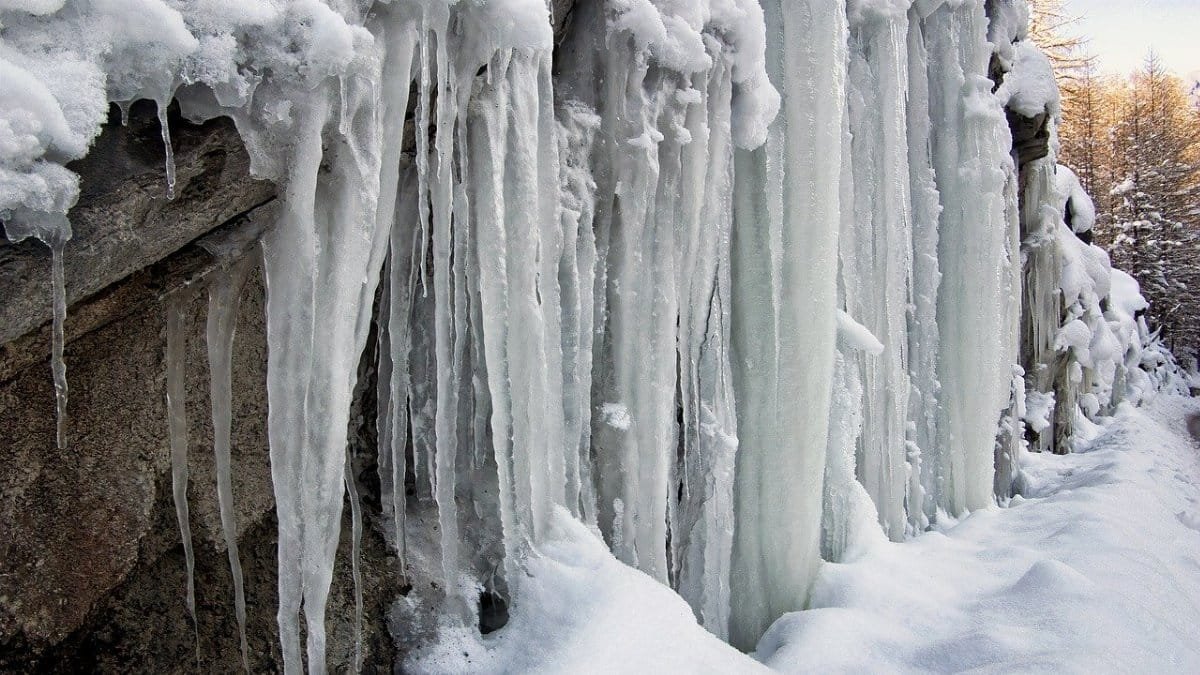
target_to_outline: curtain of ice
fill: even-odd
[[[324,614],[346,492],[357,505],[346,456],[349,409],[378,286],[378,450],[384,510],[406,574],[410,475],[423,526],[438,529],[419,558],[443,584],[446,615],[468,622],[474,588],[499,567],[511,597],[519,602],[523,559],[537,553],[560,506],[601,533],[619,558],[678,590],[708,629],[748,649],[775,617],[803,606],[820,558],[842,560],[881,531],[893,539],[987,504],[1011,483],[1023,427],[1055,392],[1060,436],[1082,416],[1110,409],[1140,373],[1137,289],[1110,298],[1108,259],[1064,233],[1063,199],[1052,158],[1033,164],[1025,177],[1024,240],[1019,239],[1011,139],[988,73],[990,56],[1008,51],[1024,4],[976,0],[619,0],[575,5],[572,34],[555,64],[548,10],[540,0],[422,1],[400,5],[310,2],[263,5],[261,16],[205,11],[206,2],[169,8],[171,48],[107,72],[110,98],[152,97],[158,104],[171,194],[175,174],[166,111],[175,87],[188,110],[234,116],[258,172],[281,185],[281,217],[265,238],[271,460],[279,523],[279,622],[286,671],[301,669],[300,612],[305,615],[309,667],[324,669]],[[213,288],[209,336],[222,520],[235,573],[237,566],[229,467],[230,371],[237,279],[221,278]],[[63,206],[3,213],[8,237],[37,236],[53,247],[53,365],[61,445],[65,407],[63,245],[70,233]],[[173,474],[182,537],[188,541],[182,310],[173,305],[168,328],[168,378]],[[32,19],[6,15],[6,40],[41,37]],[[1032,395],[1012,385],[1020,334]],[[412,82],[414,155],[401,156]],[[985,5],[1001,16],[991,45]]]
[[[595,339],[591,351],[591,408],[585,421],[593,459],[589,470],[596,484],[596,515],[584,515],[600,529],[619,558],[679,590],[708,630],[725,637],[728,625],[734,455],[738,446],[731,363],[728,354],[732,302],[729,253],[732,221],[733,147],[741,143],[752,145],[760,93],[752,80],[756,24],[752,5],[727,6],[613,3],[613,7],[579,7],[575,20],[583,46],[568,56],[569,69],[595,77],[565,80],[566,94],[578,100],[559,111],[567,138],[564,159],[564,215],[569,239],[577,216],[581,231],[576,268],[595,271],[583,292],[593,303],[583,321],[594,321]],[[579,206],[579,167],[586,163],[595,197]],[[572,330],[564,323],[564,345],[575,344]],[[658,34],[648,17],[662,22],[669,35]],[[734,110],[741,95],[746,106],[740,115]],[[768,107],[774,91],[765,92]]]
[[[803,606],[820,555],[821,503],[834,356],[839,198],[847,52],[847,27],[844,6],[826,2],[787,0],[763,3],[768,27],[767,71],[782,97],[782,106],[762,149],[737,155],[732,263],[732,348],[740,439],[736,481],[736,525],[731,578],[731,642],[749,650],[774,618]]]
[[[503,541],[503,578],[512,594],[519,593],[520,566],[546,532],[554,509],[564,505],[581,518],[593,500],[581,461],[586,452],[580,422],[588,412],[586,398],[590,362],[581,360],[581,307],[591,305],[581,293],[576,258],[588,258],[578,228],[568,240],[563,224],[573,217],[560,208],[559,134],[550,86],[549,26],[544,6],[534,5],[449,6],[435,3],[421,9],[416,30],[405,33],[413,77],[417,81],[415,161],[391,177],[399,192],[379,208],[391,214],[388,272],[381,307],[379,371],[381,480],[396,544],[403,560],[408,539],[405,476],[410,469],[417,482],[415,500],[431,497],[437,523],[438,575],[445,591],[443,612],[458,621],[469,622],[474,608],[470,588],[497,571],[485,551],[472,551],[477,541]],[[582,218],[589,198],[584,184],[573,214]],[[568,433],[574,441],[574,456],[567,456]],[[397,160],[399,135],[392,140]],[[393,108],[402,122],[404,107]]]

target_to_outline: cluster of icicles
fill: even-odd
[[[374,39],[342,77],[260,91],[255,106],[290,102],[286,145],[232,113],[253,154],[269,147],[280,188],[280,217],[262,241],[267,292],[269,441],[279,528],[279,627],[286,672],[302,670],[301,613],[306,621],[307,665],[316,673],[325,665],[325,612],[347,491],[357,540],[362,516],[347,467],[347,431],[359,364],[370,335],[376,334],[379,460],[384,511],[403,562],[414,504],[435,504],[446,614],[470,623],[475,601],[465,592],[499,570],[499,587],[520,604],[523,560],[536,553],[557,511],[564,509],[604,537],[617,557],[679,591],[708,630],[748,650],[776,617],[802,607],[819,561],[846,559],[864,537],[902,538],[939,518],[994,504],[1025,435],[1014,409],[1021,281],[1016,176],[1004,114],[986,72],[996,44],[1019,36],[990,34],[984,2],[799,0],[579,3],[566,46],[555,55],[546,8],[534,1],[376,6],[369,20],[347,8],[344,17],[369,29]],[[207,325],[221,518],[234,575],[244,651],[244,613],[229,481],[230,354],[238,294],[249,263],[239,262],[213,281]],[[173,305],[168,322],[168,382],[176,497],[189,565],[182,311]],[[400,150],[415,81],[415,155]]]

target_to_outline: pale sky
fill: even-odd
[[[1167,67],[1181,77],[1200,78],[1200,0],[1067,0],[1068,12],[1084,17],[1074,31],[1089,39],[1088,50],[1098,57],[1100,71],[1125,75],[1137,69],[1152,46],[1158,53]]]

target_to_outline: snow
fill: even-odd
[[[552,528],[536,555],[524,565],[529,576],[527,603],[516,608],[504,630],[482,637],[462,629],[445,628],[435,647],[413,654],[404,665],[406,673],[484,673],[507,672],[552,673],[621,673],[644,672],[683,673],[742,673],[769,672],[765,667],[715,637],[698,625],[688,605],[677,595],[647,575],[617,561],[601,540],[561,508],[553,515]]]
[[[628,408],[626,406],[616,403],[606,403],[601,406],[601,412],[607,424],[620,431],[627,431],[630,427],[632,422]]]
[[[1024,40],[1011,45],[1015,60],[1012,66],[1012,70],[1005,74],[1004,79],[996,94],[1012,110],[1027,118],[1032,118],[1044,113],[1057,117],[1060,111],[1060,98],[1058,86],[1051,63],[1032,41]]]
[[[1053,392],[1028,391],[1026,395],[1025,404],[1026,409],[1022,418],[1025,422],[1035,433],[1040,434],[1051,426],[1055,400]]]
[[[845,311],[839,310],[836,317],[837,322],[838,334],[850,348],[875,356],[881,355],[885,349],[884,345],[864,326],[856,321]]]
[[[1074,455],[1027,455],[1020,478],[1021,492],[1008,507],[979,510],[952,527],[928,533],[902,544],[881,542],[852,561],[824,564],[815,585],[810,610],[781,617],[759,643],[756,656],[782,672],[955,672],[974,669],[1000,672],[1195,672],[1200,666],[1200,645],[1194,638],[1200,603],[1200,453],[1186,435],[1185,416],[1200,412],[1198,401],[1163,396],[1143,410],[1124,405],[1091,445]]]
[[[1092,230],[1096,221],[1096,213],[1095,206],[1091,198],[1083,188],[1076,174],[1069,167],[1059,164],[1056,173],[1058,183],[1057,188],[1060,193],[1068,195],[1071,217],[1069,225],[1074,233],[1081,233]]]
[[[1139,312],[1148,308],[1149,304],[1142,295],[1137,280],[1127,273],[1117,269],[1112,269],[1112,276],[1110,298],[1115,308],[1121,312],[1127,317],[1133,317]]]

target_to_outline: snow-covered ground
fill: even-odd
[[[762,640],[756,656],[774,669],[798,672],[1113,672],[1200,673],[1200,451],[1186,433],[1185,418],[1200,411],[1200,401],[1164,396],[1140,410],[1126,405],[1086,451],[1069,456],[1029,455],[1023,463],[1023,494],[1008,507],[977,511],[954,526],[902,543],[878,542],[850,563],[822,565],[811,609],[781,617]],[[447,638],[438,652],[414,663],[416,671],[449,672],[512,670],[546,672],[757,672],[763,666],[710,636],[694,623],[684,602],[645,575],[617,562],[598,541],[562,514],[558,539],[530,569],[537,600],[487,643]]]
[[[978,511],[947,531],[929,533],[903,544],[882,543],[851,564],[825,565],[817,581],[812,609],[779,620],[759,645],[759,655],[771,666],[785,671],[946,672],[977,670],[992,672],[1115,672],[1200,673],[1200,452],[1187,435],[1185,418],[1200,409],[1196,401],[1164,395],[1142,410],[1126,406],[1086,451],[1069,456],[1027,455],[1023,464],[1023,494],[1007,508]]]

